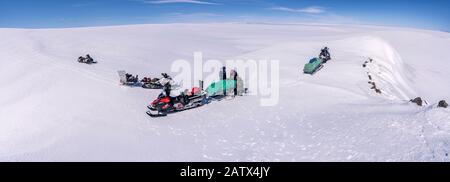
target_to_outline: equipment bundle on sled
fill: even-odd
[[[138,75],[134,76],[133,75],[128,73],[125,71],[118,71],[118,72],[120,79],[120,83],[124,85],[131,86],[138,86],[140,85]]]
[[[170,96],[170,91],[166,90],[171,88],[166,88],[158,97],[158,98],[151,103],[148,107],[149,111],[147,111],[147,114],[152,117],[162,117],[172,113],[178,112],[195,108],[205,105],[208,101],[207,100],[207,94],[201,88],[195,87],[191,90],[187,90],[183,92],[179,95],[174,97]]]
[[[151,78],[145,77],[145,78],[141,80],[142,86],[143,88],[150,89],[160,89],[164,88],[164,85],[168,83],[171,85],[174,85],[172,78],[166,73],[162,73],[162,78]]]
[[[322,49],[320,54],[319,57],[314,58],[309,61],[309,63],[305,64],[303,71],[305,74],[309,74],[313,75],[314,74],[318,71],[324,67],[324,64],[331,60],[331,55],[330,55],[328,47],[324,47],[326,48]]]
[[[159,78],[155,78],[151,79],[153,78],[144,77],[141,81],[142,85],[143,88],[150,89],[161,89],[163,88],[163,84],[162,86],[159,81],[161,80]]]
[[[86,57],[81,56],[78,58],[78,62],[80,63],[91,64],[96,64],[97,62],[88,54],[87,53]]]

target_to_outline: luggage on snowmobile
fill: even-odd
[[[143,88],[150,89],[162,89],[164,86],[160,83],[160,79],[156,78],[152,79],[148,78],[143,78],[145,79],[141,80],[142,86]]]
[[[149,89],[161,89],[165,86],[160,85],[162,84],[150,83],[144,83],[146,84],[142,84],[142,88]]]
[[[206,92],[202,91],[198,88],[194,87],[188,95],[184,93],[179,96],[175,97],[166,96],[164,93],[160,94],[157,99],[152,102],[148,107],[149,111],[147,111],[147,114],[152,117],[162,117],[172,113],[183,111],[199,107],[205,105],[207,102],[207,96]]]
[[[310,60],[309,63],[305,64],[303,71],[306,74],[311,74],[311,75],[315,73],[322,68],[323,68],[323,66],[324,60],[320,58],[314,58]]]

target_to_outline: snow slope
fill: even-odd
[[[423,30],[385,27],[341,25],[281,25],[259,24],[164,24],[87,28],[30,30],[26,29],[0,29],[0,132],[0,161],[449,161],[448,153],[450,149],[450,109],[436,108],[435,104],[442,99],[450,100],[450,58],[444,56],[450,47],[450,34]],[[160,91],[123,87],[118,84],[117,70],[124,70],[142,76],[157,76],[162,72],[169,72],[172,61],[179,59],[193,60],[194,51],[202,51],[205,59],[275,59],[280,61],[280,100],[278,105],[271,107],[260,107],[258,96],[249,96],[213,103],[201,108],[180,113],[163,118],[149,118],[145,113],[147,104],[158,95]],[[314,76],[301,74],[302,66],[325,45],[329,46],[334,59]],[[89,53],[100,63],[96,65],[77,64],[76,57]],[[408,100],[418,96],[424,98],[430,104],[421,108],[408,103]],[[371,90],[367,73],[372,75],[377,85],[383,92],[378,94]],[[361,66],[370,56],[374,61],[365,69]]]

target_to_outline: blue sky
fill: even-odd
[[[153,23],[200,22],[266,22],[289,23],[338,23],[369,24],[412,27],[448,31],[450,30],[450,14],[448,10],[450,6],[450,1],[446,0],[0,0],[0,27],[31,28],[49,28],[95,26]]]

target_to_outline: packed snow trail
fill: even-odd
[[[435,103],[442,99],[450,100],[450,72],[447,68],[450,60],[439,55],[450,48],[450,35],[446,33],[412,29],[345,25],[281,25],[259,24],[166,24],[87,28],[27,30],[21,29],[0,29],[0,91],[0,161],[449,161],[450,110],[436,107]],[[280,60],[280,97],[278,105],[271,107],[261,107],[259,96],[249,96],[212,103],[196,109],[178,113],[162,118],[149,118],[146,113],[148,104],[156,98],[160,91],[120,86],[117,71],[122,69],[137,75],[154,77],[170,70],[172,62],[179,59],[192,60],[195,51],[202,51],[205,59],[251,59]],[[313,76],[302,74],[303,65],[312,58],[317,57],[322,46],[329,46],[333,59]],[[76,59],[88,53],[100,63],[94,65],[79,64]],[[372,74],[383,94],[373,92],[368,84],[367,71]],[[431,104],[420,108],[406,101],[418,96],[422,97]],[[373,64],[364,69],[361,65],[369,58],[373,58]]]

